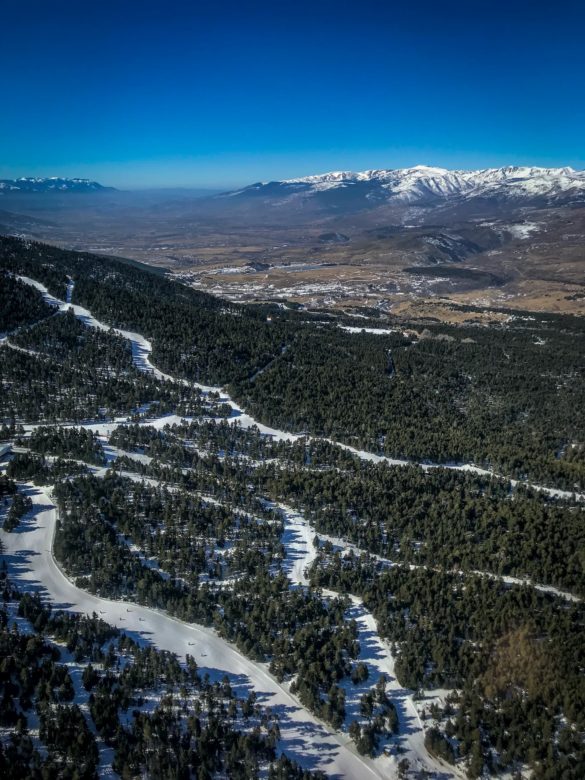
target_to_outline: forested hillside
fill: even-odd
[[[229,304],[133,263],[0,238],[0,300],[5,302],[0,340],[0,541],[4,546],[2,631],[0,772],[15,778],[147,777],[309,779],[323,769],[335,777],[520,776],[543,780],[582,780],[584,763],[585,573],[584,494],[585,323],[575,318],[522,314],[493,325],[454,326],[387,319],[379,332],[356,331],[355,321],[374,328],[374,321],[288,308]]]
[[[0,771],[5,778],[53,778],[61,780],[92,780],[101,775],[100,751],[109,750],[113,755],[113,768],[119,777],[189,777],[196,772],[198,777],[218,777],[314,780],[324,776],[303,770],[283,756],[277,758],[275,748],[279,733],[278,721],[251,696],[242,700],[235,694],[228,679],[213,682],[199,674],[195,660],[190,656],[185,667],[172,654],[141,646],[94,615],[88,618],[49,609],[37,597],[18,594],[3,570],[0,575],[3,606],[0,612],[0,649],[4,660],[0,672],[0,723],[4,735],[0,745]],[[149,699],[151,705],[144,711],[142,705]]]
[[[51,292],[64,299],[69,275],[75,282],[75,300],[112,325],[143,333],[153,341],[153,360],[161,370],[196,381],[230,386],[234,398],[261,420],[285,429],[321,434],[387,455],[444,462],[470,460],[517,477],[534,479],[569,489],[583,487],[585,476],[585,423],[578,410],[585,407],[585,324],[577,317],[512,315],[504,325],[455,327],[428,322],[425,326],[396,322],[399,332],[389,335],[351,334],[331,324],[315,323],[295,312],[274,308],[267,322],[267,307],[237,306],[187,288],[135,264],[5,238],[0,241],[0,267],[7,271],[29,275],[45,283]],[[21,334],[19,342],[31,349],[37,341]]]
[[[533,778],[579,777],[585,770],[585,756],[581,736],[584,726],[585,701],[583,608],[582,603],[559,611],[551,599],[526,588],[508,588],[491,580],[435,571],[384,570],[370,559],[351,556],[343,560],[323,549],[322,558],[314,570],[313,584],[361,594],[375,615],[381,632],[402,649],[396,667],[396,673],[410,688],[448,688],[457,691],[431,716],[440,726],[448,756],[455,738],[459,755],[467,758],[469,777],[477,777],[485,767],[494,773],[530,757]]]

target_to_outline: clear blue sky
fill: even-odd
[[[394,2],[306,0],[264,2],[91,0],[21,0],[3,4],[0,52],[0,177],[27,175],[80,175],[121,187],[162,186],[234,186],[260,180],[295,176],[330,170],[399,167],[421,163],[466,168],[515,163],[585,167],[585,4],[578,2],[481,2]]]

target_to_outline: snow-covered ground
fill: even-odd
[[[531,234],[542,230],[542,226],[538,223],[524,222],[525,223],[520,223],[502,226],[503,228],[513,235],[516,238],[522,240],[529,238]]]
[[[339,328],[345,331],[352,333],[360,333],[364,332],[369,334],[380,335],[388,335],[399,331],[395,329],[374,328],[368,327],[358,327],[350,326],[338,325]]]
[[[5,546],[9,575],[20,588],[41,592],[50,600],[54,607],[89,614],[96,613],[103,619],[129,633],[134,639],[176,653],[181,660],[188,654],[194,657],[203,674],[208,671],[212,679],[220,680],[226,673],[238,695],[245,696],[252,689],[256,691],[259,703],[270,707],[280,718],[281,737],[280,749],[306,767],[320,768],[329,775],[350,778],[372,778],[393,776],[380,768],[377,763],[361,757],[356,753],[350,740],[343,735],[335,734],[302,707],[294,697],[269,674],[264,666],[249,660],[211,630],[197,625],[185,623],[161,612],[124,601],[119,602],[94,596],[74,586],[61,571],[52,554],[51,548],[56,522],[56,508],[47,492],[30,484],[27,491],[33,501],[34,511],[21,524],[15,533],[0,532],[0,538]]]
[[[66,303],[71,305],[75,284],[74,280],[70,277],[68,277],[68,282],[66,290]]]
[[[284,530],[282,542],[286,550],[286,557],[283,563],[283,569],[292,583],[305,586],[309,584],[306,572],[317,556],[317,551],[312,543],[315,533],[303,516],[303,515],[286,506],[278,504],[284,521]]]

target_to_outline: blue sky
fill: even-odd
[[[506,164],[564,165],[585,168],[585,5],[579,2],[548,3],[532,2],[373,2],[369,0],[294,2],[173,2],[21,0],[3,5],[0,53],[0,177],[27,175],[80,175],[120,187],[173,186],[229,187],[256,181],[334,170],[399,167],[421,163],[467,168]]]

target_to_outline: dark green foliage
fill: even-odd
[[[325,780],[326,776],[325,773],[319,771],[313,772],[303,769],[284,755],[281,755],[277,763],[271,766],[268,775],[268,780]]]
[[[18,525],[21,520],[32,508],[32,500],[27,496],[20,494],[16,494],[13,499],[9,510],[3,524],[3,529],[9,532],[14,530]]]
[[[63,314],[22,330],[15,336],[11,338],[11,342],[21,347],[55,359],[60,362],[66,359],[72,364],[84,369],[101,370],[111,376],[118,376],[124,373],[132,372],[133,367],[131,347],[128,341],[113,331],[103,331],[84,324],[72,314],[74,310],[70,309]]]
[[[192,290],[171,282],[144,266],[132,265],[110,258],[62,250],[37,243],[25,243],[13,238],[0,237],[0,266],[31,276],[46,284],[52,293],[64,300],[67,274],[75,280],[75,301],[89,308],[96,317],[113,326],[140,332],[154,340],[153,361],[163,370],[192,379],[223,383],[231,378],[251,375],[266,365],[282,348],[283,332],[281,326],[269,327],[264,315],[240,306],[227,304],[209,295]]]
[[[18,351],[5,346],[0,347],[0,381],[3,391],[0,397],[0,414],[8,419],[77,421],[102,418],[118,414],[128,414],[145,404],[153,404],[160,414],[171,409],[187,414],[200,414],[208,411],[218,416],[227,413],[220,405],[212,406],[205,402],[197,389],[171,382],[158,380],[133,366],[130,342],[112,332],[106,332],[84,325],[69,312],[57,316],[21,331],[13,340],[34,353]]]
[[[32,481],[38,485],[47,485],[69,476],[77,475],[86,471],[86,466],[76,461],[64,460],[59,458],[52,462],[48,461],[42,456],[25,452],[15,454],[8,464],[7,469],[7,475],[11,478],[23,481]]]
[[[43,706],[40,710],[40,722],[39,737],[48,749],[48,755],[43,771],[53,776],[67,780],[92,780],[97,777],[98,752],[95,740],[82,713],[77,705],[69,706],[58,705],[53,707]]]
[[[451,744],[445,736],[436,728],[431,728],[426,731],[425,738],[425,746],[431,754],[451,764],[453,764],[455,760],[455,752]]]
[[[280,535],[283,529],[270,512],[258,505],[254,508],[259,517],[253,517],[239,508],[234,509],[205,501],[199,496],[140,483],[109,473],[103,479],[94,477],[63,483],[55,489],[63,511],[70,517],[60,530],[57,542],[77,549],[71,569],[74,575],[93,570],[92,560],[87,560],[83,550],[100,557],[104,552],[95,553],[87,537],[97,544],[104,533],[103,544],[119,546],[120,534],[141,549],[147,557],[156,559],[158,566],[174,579],[179,577],[197,587],[200,574],[209,574],[220,579],[245,573],[254,574],[263,563],[265,555],[270,560],[281,553]],[[113,575],[109,588],[110,595],[122,595],[115,585],[116,579]],[[125,587],[130,595],[135,593],[127,580]],[[218,548],[218,555],[209,554],[210,549]]]
[[[585,406],[584,360],[585,325],[580,319],[547,317],[543,323],[520,321],[487,329],[438,325],[428,327],[428,337],[412,340],[396,335],[347,334],[336,328],[299,330],[287,352],[252,383],[241,380],[235,387],[237,399],[262,421],[285,428],[321,434],[390,456],[439,461],[470,461],[491,466],[509,476],[539,480],[569,488],[585,484],[583,452],[585,437],[584,418],[575,411]],[[394,371],[389,371],[389,349]]]
[[[65,644],[68,650],[74,657],[78,661],[100,657],[101,646],[119,634],[117,630],[98,618],[94,613],[91,617],[58,611],[52,611],[50,607],[43,604],[38,594],[25,593],[19,598],[18,609],[18,614],[30,622],[33,627],[39,634],[48,635]]]
[[[255,474],[259,488],[304,510],[318,532],[351,540],[360,547],[394,560],[468,570],[490,571],[496,574],[530,577],[535,581],[585,593],[585,528],[581,504],[548,499],[541,494],[519,488],[514,491],[507,481],[443,469],[433,469],[426,473],[417,467],[393,467],[356,462],[344,469],[285,469],[266,465]]]
[[[6,332],[10,333],[21,327],[48,317],[55,312],[54,308],[44,302],[41,294],[35,289],[4,271],[0,271],[0,334]]]
[[[258,432],[236,429],[231,438],[227,423],[200,422],[158,429],[126,425],[115,430],[112,440],[125,448],[143,451],[163,462],[192,469],[187,476],[154,464],[143,471],[151,476],[181,482],[187,487],[204,491],[219,498],[240,502],[252,484],[255,492],[301,509],[319,533],[345,538],[362,548],[396,561],[458,569],[490,571],[496,574],[524,577],[577,592],[585,592],[584,568],[585,540],[581,503],[555,499],[500,479],[446,469],[432,469],[426,472],[417,467],[394,467],[366,462],[326,442],[310,441],[257,443]],[[184,438],[219,455],[200,456],[185,446]],[[140,466],[127,460],[125,467],[136,471]],[[241,454],[261,461],[252,466]],[[222,459],[226,446],[231,457]],[[277,462],[261,463],[276,458]]]
[[[582,603],[572,604],[539,593],[531,588],[505,585],[489,579],[428,570],[382,569],[366,557],[325,557],[313,571],[313,582],[321,586],[360,594],[376,618],[381,635],[393,642],[397,652],[396,675],[402,684],[414,689],[444,687],[463,689],[451,735],[460,740],[459,753],[469,759],[471,774],[477,774],[488,760],[491,748],[501,752],[501,768],[513,766],[516,760],[532,764],[538,776],[553,777],[558,766],[583,767],[585,747],[582,737],[572,738],[585,729],[585,612]],[[564,737],[569,753],[560,744],[560,724],[565,717],[570,725]],[[572,768],[567,776],[576,779],[580,774]],[[448,751],[448,747],[436,745],[437,749]]]
[[[358,752],[363,755],[375,756],[378,750],[379,737],[388,738],[398,733],[399,727],[398,715],[395,707],[388,697],[385,690],[387,682],[385,675],[381,675],[374,689],[371,689],[361,696],[360,707],[361,716],[367,720],[362,722],[356,721],[352,722],[349,732],[356,745]]]
[[[104,452],[96,434],[91,431],[81,428],[65,428],[56,426],[46,427],[41,426],[32,431],[26,443],[31,449],[43,455],[48,454],[63,457],[73,458],[97,465],[103,465],[105,461]]]
[[[16,483],[5,474],[0,474],[0,499],[5,499],[6,497],[13,496],[17,491],[17,487]]]

